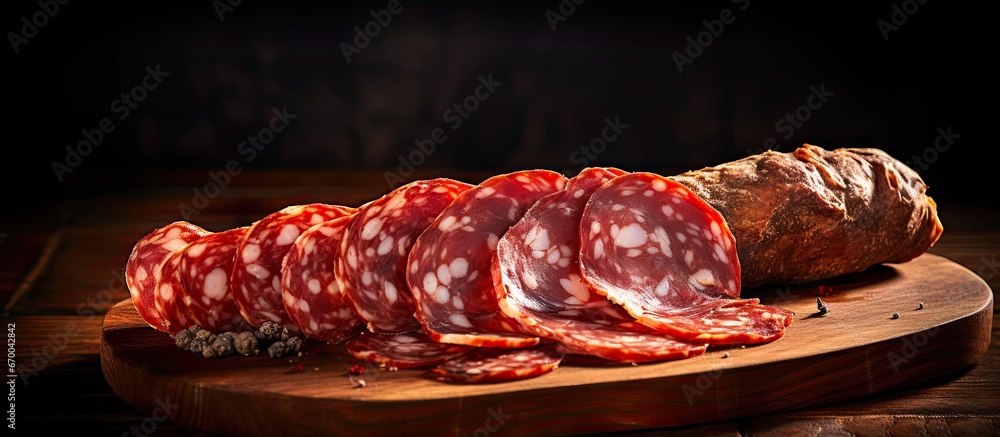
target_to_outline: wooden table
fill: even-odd
[[[158,435],[209,435],[158,420],[156,411],[136,411],[118,398],[106,383],[100,367],[99,345],[101,316],[114,304],[129,296],[120,276],[135,241],[155,227],[183,218],[179,208],[184,203],[200,211],[189,220],[212,231],[244,225],[287,205],[312,202],[358,205],[389,191],[381,170],[309,170],[253,172],[246,170],[204,204],[194,202],[192,189],[212,182],[207,172],[146,174],[139,177],[101,175],[66,190],[63,200],[25,203],[25,214],[6,213],[0,225],[0,302],[4,302],[5,325],[15,324],[17,366],[29,377],[17,379],[15,409],[17,429],[35,431],[51,429],[100,435],[147,434],[153,431]],[[811,435],[821,432],[861,434],[1000,435],[1000,333],[994,324],[990,349],[980,362],[963,371],[895,391],[823,407],[681,428],[649,430],[651,435]],[[1000,211],[937,199],[945,232],[931,252],[948,258],[981,275],[994,291],[994,320],[997,314],[996,291],[1000,282],[1000,267],[995,259],[1000,245]],[[471,182],[482,180],[487,173],[424,169],[409,178],[447,176]]]

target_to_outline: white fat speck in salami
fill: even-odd
[[[413,243],[459,194],[470,189],[471,185],[450,179],[440,178],[418,181],[401,186],[361,208],[347,223],[341,243],[340,255],[332,259],[337,281],[349,306],[359,315],[370,331],[378,333],[398,333],[418,330],[420,325],[413,316],[415,310],[413,298],[406,281],[407,258]],[[448,298],[447,286],[453,276],[447,263],[433,266],[433,271],[420,277],[421,291],[438,298]],[[443,218],[436,226],[442,231],[456,231],[466,222],[459,214]],[[401,215],[392,215],[399,210],[406,211]]]
[[[339,343],[358,334],[363,329],[363,323],[350,308],[339,288],[334,270],[330,267],[339,253],[344,232],[348,221],[355,215],[336,218],[316,224],[302,232],[287,253],[282,266],[280,286],[285,313],[306,338],[332,343]]]
[[[592,193],[603,184],[626,172],[611,168],[587,168],[568,181],[566,190],[542,198],[501,239],[492,268],[493,279],[502,311],[539,335],[560,342],[571,353],[591,355],[611,360],[639,362],[658,361],[690,357],[704,352],[706,346],[676,339],[634,322],[634,318],[604,296],[594,292],[582,277],[577,263],[580,250],[579,232],[583,231],[590,235],[602,235],[600,222],[581,222],[584,208]],[[560,247],[559,253],[566,262],[553,265],[546,259],[538,259],[531,255],[535,249],[531,246],[538,229],[547,229],[549,244]],[[626,245],[634,247],[640,238],[632,235],[645,230],[609,226],[612,233]],[[598,239],[592,249],[599,259],[604,252],[604,242]],[[633,337],[634,341],[622,340]]]
[[[755,299],[739,300],[740,270],[733,236],[721,214],[683,186],[670,179],[650,173],[633,173],[612,179],[594,192],[583,212],[583,223],[597,222],[620,229],[616,237],[580,231],[579,236],[584,248],[604,242],[604,256],[594,256],[592,251],[581,251],[580,265],[583,278],[599,293],[625,308],[639,323],[682,340],[709,344],[758,343],[772,341],[780,337],[793,318],[790,311],[762,305]],[[650,197],[625,195],[649,188],[655,189]],[[615,210],[617,204],[624,204],[628,208]],[[632,252],[649,246],[657,249]],[[687,229],[690,237],[679,237]],[[679,236],[671,242],[670,235]],[[674,250],[681,256],[672,256]],[[768,311],[773,317],[764,317]]]
[[[209,232],[188,222],[179,221],[154,230],[137,241],[127,261],[125,276],[127,286],[137,311],[144,321],[156,330],[168,332],[169,330],[155,304],[155,293],[157,284],[162,278],[163,265],[173,252],[184,247],[210,233]]]
[[[565,352],[559,344],[549,343],[522,349],[480,348],[461,356],[443,362],[431,369],[431,373],[435,378],[452,382],[473,383],[500,382],[518,380],[541,376],[556,369],[565,357]]]
[[[510,347],[524,347],[539,343],[538,338],[515,321],[509,319],[499,309],[492,281],[488,274],[496,246],[502,236],[541,197],[564,188],[566,178],[557,173],[545,170],[528,170],[491,177],[473,188],[460,194],[416,240],[410,253],[409,262],[411,269],[407,273],[407,283],[417,303],[416,317],[424,331],[436,341],[475,346]],[[460,226],[469,226],[473,231],[451,232],[456,223]],[[450,282],[446,288],[446,295],[437,288],[446,277]],[[536,247],[549,247],[542,237],[535,239]],[[438,274],[441,265],[446,265],[450,276]],[[454,302],[461,302],[461,309]],[[543,252],[543,260],[549,255]]]
[[[237,251],[241,255],[236,257],[230,282],[233,289],[242,291],[234,294],[235,301],[244,319],[253,326],[258,327],[265,321],[270,320],[283,325],[295,334],[299,329],[287,316],[281,294],[281,273],[283,259],[302,232],[312,226],[316,216],[329,220],[350,215],[358,210],[349,207],[314,203],[312,204],[290,206],[268,215],[252,225],[240,242]]]

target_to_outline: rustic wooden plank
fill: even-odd
[[[725,359],[720,349],[689,360],[633,366],[595,366],[569,360],[551,375],[501,384],[457,385],[431,380],[418,369],[369,373],[370,385],[357,391],[345,376],[352,359],[340,345],[308,344],[299,360],[307,371],[291,373],[288,363],[258,356],[208,360],[177,349],[166,334],[152,330],[142,322],[128,300],[109,311],[103,327],[102,363],[109,382],[126,402],[141,409],[150,408],[157,397],[170,396],[185,400],[176,421],[200,430],[247,434],[331,432],[354,433],[377,426],[382,433],[419,429],[437,432],[473,433],[495,408],[517,417],[503,427],[505,433],[546,433],[616,431],[719,421],[800,407],[833,403],[907,385],[967,367],[981,358],[989,345],[992,316],[992,294],[981,279],[956,264],[934,255],[925,255],[912,262],[831,280],[837,292],[826,299],[832,312],[823,317],[809,317],[815,310],[815,291],[813,286],[793,287],[785,296],[762,296],[765,302],[776,302],[800,315],[782,339],[770,344],[731,350]],[[280,412],[281,421],[254,412]],[[926,302],[926,309],[913,311],[917,301]],[[894,310],[904,314],[897,320],[888,319]]]

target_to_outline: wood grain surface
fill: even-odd
[[[633,366],[570,356],[557,371],[534,379],[497,384],[465,385],[444,383],[428,378],[422,369],[387,371],[368,366],[365,373],[366,387],[357,390],[346,369],[357,362],[340,345],[308,344],[302,357],[275,359],[262,356],[208,360],[177,348],[167,334],[150,329],[138,316],[129,300],[122,301],[108,311],[101,328],[101,365],[110,387],[127,403],[142,411],[152,411],[166,401],[178,406],[169,421],[203,431],[250,435],[371,434],[421,433],[471,435],[483,429],[491,435],[545,434],[620,431],[713,422],[829,404],[906,386],[961,370],[980,360],[990,345],[994,293],[977,274],[941,256],[926,254],[907,264],[877,266],[862,273],[823,282],[835,291],[824,299],[831,311],[825,316],[815,316],[818,284],[758,288],[744,294],[795,311],[796,319],[783,338],[770,344],[741,348],[720,348],[688,360]],[[795,421],[777,423],[778,427],[794,426]],[[763,422],[762,431],[774,428]]]

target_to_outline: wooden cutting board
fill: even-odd
[[[992,320],[992,293],[987,284],[968,269],[939,256],[925,254],[908,263],[876,266],[863,273],[842,276],[819,284],[761,287],[743,294],[796,312],[795,320],[783,338],[767,345],[716,349],[688,360],[651,364],[613,364],[571,355],[555,372],[532,379],[496,384],[468,385],[446,383],[428,378],[422,370],[385,371],[369,365],[362,376],[367,386],[357,389],[347,370],[355,361],[341,345],[307,344],[302,357],[272,359],[266,356],[236,357],[209,360],[177,348],[167,334],[153,330],[141,320],[129,299],[118,304],[107,313],[102,328],[102,367],[108,383],[123,400],[139,410],[162,418],[162,405],[176,405],[166,420],[198,430],[245,435],[344,435],[380,434],[499,435],[551,434],[618,431],[709,422],[831,403],[893,389],[966,368],[981,359],[989,345]],[[835,292],[823,298],[831,312],[816,316],[817,285],[830,285]]]

